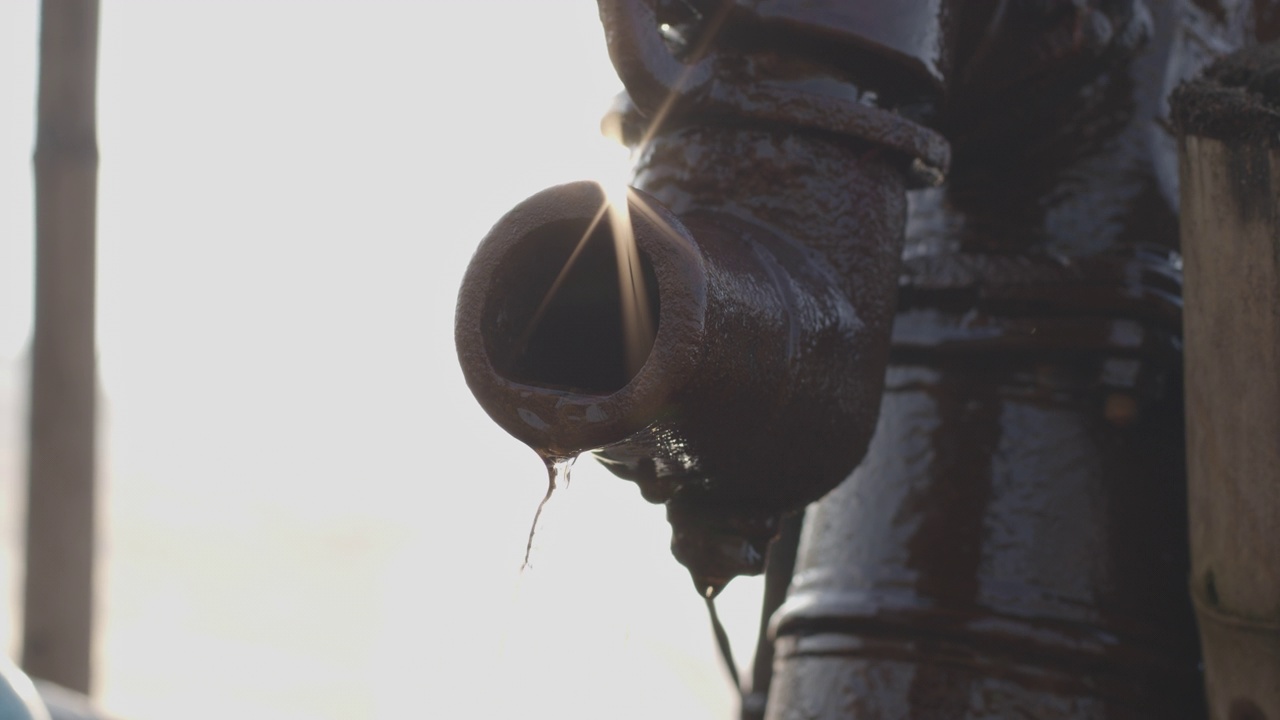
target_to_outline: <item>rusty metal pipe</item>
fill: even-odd
[[[828,492],[868,453],[859,471],[810,510],[792,591],[773,624],[778,653],[766,717],[1195,717],[1199,712],[1196,642],[1187,598],[1180,389],[1181,276],[1168,149],[1161,139],[1165,90],[1196,62],[1195,43],[1182,43],[1179,23],[1228,47],[1250,32],[1271,33],[1276,2],[1161,4],[1133,1],[966,3],[943,0],[599,0],[612,58],[630,94],[616,123],[638,156],[631,207],[658,322],[647,364],[634,373],[595,343],[574,356],[595,358],[594,371],[574,376],[562,354],[532,355],[515,323],[541,295],[518,290],[517,276],[548,286],[574,240],[532,241],[561,219],[579,236],[601,200],[590,193],[569,211],[561,188],[504,218],[478,253],[459,307],[459,346],[469,383],[499,423],[546,454],[588,449],[670,511],[676,554],[712,593],[735,573],[757,572],[778,515]],[[911,179],[942,183],[946,186],[915,196],[902,263],[903,187]],[[876,441],[867,449],[890,351],[889,384]],[[607,294],[600,279],[584,273],[580,295]]]
[[[690,127],[656,135],[639,159],[629,212],[656,327],[647,359],[637,372],[626,369],[613,229],[596,221],[606,197],[594,182],[565,185],[536,194],[503,217],[483,240],[464,278],[457,313],[456,340],[465,378],[480,403],[500,426],[545,456],[569,456],[591,450],[613,473],[636,482],[648,501],[666,503],[673,528],[673,554],[692,571],[698,591],[714,595],[735,575],[759,573],[781,516],[821,496],[847,476],[864,453],[878,409],[905,217],[906,159],[855,141],[739,128]],[[577,255],[540,317],[534,318],[566,264]]]
[[[776,659],[766,718],[1179,718],[1204,718],[1197,642],[1186,586],[1188,563],[1181,371],[1181,269],[1175,208],[1168,203],[1171,141],[1163,127],[1164,94],[1196,59],[1178,40],[1181,22],[1227,47],[1266,17],[1259,5],[1046,2],[947,3],[945,47],[953,48],[943,96],[927,116],[955,142],[955,161],[945,187],[913,196],[891,356],[879,428],[862,464],[848,481],[809,508],[788,600],[773,619]],[[1214,6],[1221,20],[1209,22],[1195,14]]]

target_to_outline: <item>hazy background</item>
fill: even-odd
[[[459,278],[478,240],[505,209],[543,187],[608,171],[618,152],[598,137],[598,117],[620,86],[608,62],[594,2],[558,0],[103,0],[100,67],[99,348],[102,393],[102,490],[96,695],[106,708],[128,719],[498,717],[527,712],[565,718],[729,718],[733,705],[701,604],[684,570],[670,557],[664,513],[585,458],[549,515],[532,572],[517,574],[529,521],[546,484],[538,459],[485,418],[463,384],[452,347],[452,315]],[[32,253],[31,171],[38,29],[38,0],[0,0],[0,597],[6,601],[0,648],[19,652],[25,357],[30,332]],[[720,601],[744,665],[754,638],[760,582],[739,580]]]

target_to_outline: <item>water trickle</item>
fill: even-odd
[[[713,596],[709,591],[705,600],[719,652],[731,681],[738,692],[742,694],[743,690],[736,662],[733,656],[729,639],[717,612]]]
[[[520,568],[521,572],[530,567],[530,560],[535,535],[544,509],[557,489],[561,487],[568,487],[570,479],[570,471],[578,456],[576,455],[563,457],[557,456],[543,455],[542,458],[548,472],[548,487],[546,493],[537,507],[529,533],[524,558]]]

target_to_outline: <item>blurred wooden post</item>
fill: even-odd
[[[1202,639],[1210,715],[1213,720],[1280,719],[1280,101],[1280,46],[1250,50],[1219,62],[1201,79],[1178,90],[1173,108],[1180,132],[1182,242],[1185,264],[1186,404],[1192,556],[1191,587]]]
[[[96,433],[95,262],[96,187],[98,159],[96,135],[96,68],[99,5],[97,0],[44,0],[42,7],[36,150],[34,155],[36,226],[35,317],[31,360],[29,474],[23,664],[28,673],[85,693],[89,690],[92,628]]]

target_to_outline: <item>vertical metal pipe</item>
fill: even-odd
[[[1187,564],[1180,363],[1180,283],[1175,211],[1161,194],[1162,101],[1177,15],[1173,4],[1045,2],[947,4],[957,11],[940,18],[951,53],[942,65],[944,89],[923,116],[954,142],[954,160],[945,186],[913,196],[886,389],[875,437],[860,468],[809,510],[790,596],[775,622],[779,659],[766,718],[846,718],[1195,718],[1203,715],[1197,673],[1198,649],[1185,583]]]
[[[1107,387],[1092,362],[1026,358],[1021,363],[989,357],[937,362],[896,361],[890,369],[877,432],[866,458],[851,479],[810,508],[791,595],[778,617],[779,670],[770,694],[768,718],[944,718],[983,717],[1188,719],[1201,716],[1196,690],[1194,638],[1183,593],[1180,411],[1176,397],[1141,396],[1136,417],[1107,416],[1107,398],[1126,391]]]
[[[23,644],[23,666],[31,674],[85,693],[90,688],[95,514],[96,396],[95,309],[95,232],[98,155],[96,137],[96,66],[99,18],[98,0],[45,0],[42,7],[37,135],[34,159],[36,211],[36,291],[30,391],[29,482]]]

